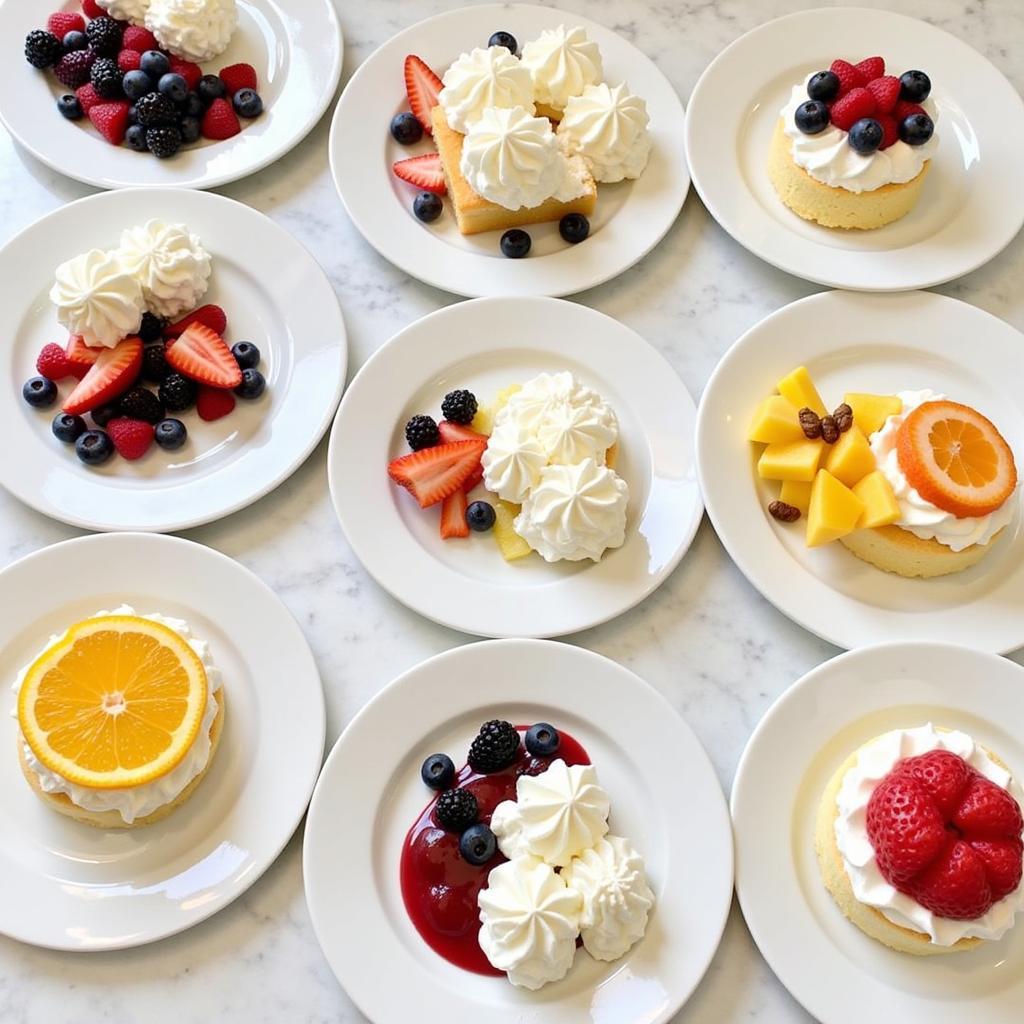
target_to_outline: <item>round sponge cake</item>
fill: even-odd
[[[839,539],[841,543],[859,558],[885,571],[910,578],[932,578],[961,572],[975,565],[985,557],[1002,531],[996,534],[988,544],[975,544],[957,552],[933,539],[923,539],[906,530],[894,525],[855,531]]]

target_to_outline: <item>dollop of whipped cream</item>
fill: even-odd
[[[608,832],[609,797],[598,781],[596,770],[590,765],[569,766],[560,758],[553,761],[545,771],[536,776],[520,776],[516,785],[517,799],[499,803],[492,816],[491,826],[503,854],[511,859],[523,856],[534,856],[555,867],[564,867],[603,837]]]
[[[443,75],[443,87],[438,99],[450,127],[455,131],[466,133],[470,124],[480,119],[486,109],[491,107],[506,108],[521,107],[532,115],[534,110],[532,77],[528,69],[505,47],[474,48],[470,53],[463,53]]]
[[[460,170],[473,190],[486,199],[509,210],[537,207],[551,197],[566,202],[585,194],[589,172],[582,158],[567,156],[563,151],[549,121],[520,106],[510,108],[488,107],[468,128],[463,141]]]
[[[548,455],[534,433],[511,418],[496,426],[488,441],[488,445],[481,459],[486,487],[504,500],[517,504],[522,503],[539,479],[541,471],[548,462]]]
[[[607,835],[571,861],[561,874],[567,885],[580,893],[582,900],[580,927],[584,947],[596,960],[613,961],[624,955],[645,933],[649,914],[654,902],[654,896],[648,884],[643,858],[628,840],[614,835]]]
[[[478,894],[481,925],[478,942],[493,966],[506,972],[511,984],[533,990],[564,977],[570,968],[575,955],[582,899],[576,890],[568,888],[560,874],[539,858],[524,856],[509,861],[492,870],[488,877],[488,886]]]
[[[589,40],[583,27],[567,28],[561,24],[558,28],[543,31],[538,39],[525,43],[522,52],[522,64],[530,71],[534,85],[534,97],[537,102],[562,112],[571,97],[580,95],[587,86],[600,82],[603,77],[602,57],[598,45]]]
[[[237,0],[151,0],[145,15],[145,25],[155,36],[161,46],[177,56],[200,64],[221,54],[229,44],[238,24]]]
[[[838,814],[834,827],[837,844],[855,896],[860,902],[878,909],[891,923],[928,935],[935,945],[949,947],[964,938],[999,939],[1012,927],[1016,913],[1024,909],[1024,884],[995,904],[980,918],[968,921],[938,917],[911,897],[895,889],[881,874],[867,830],[867,809],[872,793],[900,760],[940,749],[952,752],[996,785],[1010,792],[1018,802],[1024,805],[1024,796],[1019,785],[967,733],[941,730],[929,723],[918,728],[893,730],[873,740],[859,751],[855,765],[845,774],[837,798]]]
[[[124,230],[117,255],[124,270],[136,277],[141,287],[145,306],[158,317],[173,318],[196,307],[208,288],[211,271],[211,256],[184,224],[170,224],[154,218],[143,225]]]
[[[146,14],[150,6],[150,0],[97,0],[98,5],[106,11],[109,16],[117,20],[127,22],[137,26],[144,26]]]
[[[185,620],[154,613],[140,617],[165,625],[183,637],[199,658],[206,672],[208,688],[207,703],[197,737],[185,757],[170,772],[151,782],[129,789],[93,789],[70,782],[38,760],[19,732],[19,738],[27,765],[37,775],[42,792],[66,794],[72,803],[86,810],[96,812],[117,811],[126,824],[147,816],[175,799],[203,770],[209,761],[212,748],[210,730],[219,708],[215,695],[222,685],[221,674],[214,662],[208,643],[195,637]],[[66,637],[66,632],[52,636],[35,657],[18,672],[12,688],[16,697],[31,664]],[[136,616],[135,609],[125,603],[112,611],[100,610],[91,618],[98,618],[113,615]],[[11,716],[17,718],[17,698]]]
[[[644,171],[650,155],[651,140],[647,130],[649,119],[644,101],[630,92],[626,82],[612,87],[603,83],[587,86],[580,95],[569,98],[556,133],[570,152],[584,157],[596,181],[607,183],[636,178]]]
[[[912,411],[924,403],[945,400],[945,395],[926,389],[919,391],[904,391],[897,394],[903,404],[902,412],[887,419],[880,430],[870,436],[870,444],[878,466],[892,487],[900,507],[900,519],[894,524],[923,539],[934,539],[957,553],[975,544],[987,544],[1013,519],[1018,501],[1018,490],[996,511],[983,516],[959,518],[928,501],[910,484],[900,467],[896,445],[898,432],[903,422]]]
[[[796,109],[808,99],[806,86],[811,76],[809,74],[802,84],[793,86],[789,101],[781,110],[784,133],[791,139],[793,160],[813,178],[821,183],[856,193],[874,190],[886,184],[909,182],[918,175],[937,149],[939,136],[937,131],[922,146],[911,146],[900,139],[888,148],[866,155],[858,154],[848,143],[848,133],[830,124],[821,132],[811,135],[802,133],[796,125],[794,117]],[[936,125],[939,112],[930,97],[921,105]]]
[[[56,308],[58,321],[68,329],[71,334],[80,335],[88,346],[113,348],[124,338],[138,330],[146,307],[140,283],[133,272],[122,265],[116,252],[105,252],[97,249],[79,255],[59,265],[49,295]]]

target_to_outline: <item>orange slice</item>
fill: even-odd
[[[1012,451],[995,426],[984,416],[969,406],[949,401],[925,402],[906,417],[897,435],[897,454],[900,467],[909,482],[927,501],[959,518],[984,516],[999,509],[1015,490],[1017,474]]]
[[[46,767],[73,783],[96,789],[131,788],[150,782],[172,771],[187,754],[198,734],[207,703],[207,678],[202,662],[183,637],[167,626],[140,617],[115,615],[88,619],[72,626],[64,637],[29,666],[18,696],[18,721],[29,748]]]

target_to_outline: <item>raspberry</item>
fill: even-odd
[[[891,113],[898,102],[901,88],[900,80],[893,76],[882,76],[868,82],[866,87],[875,99],[878,113],[885,114]]]
[[[66,88],[77,89],[90,81],[90,72],[96,58],[94,53],[89,50],[79,50],[65,54],[58,62],[54,69],[55,76]]]
[[[201,67],[197,64],[171,55],[170,60],[171,73],[179,74],[186,80],[189,90],[195,90],[203,74]]]
[[[873,116],[876,111],[876,104],[873,96],[866,88],[856,87],[833,104],[830,115],[832,123],[842,130],[847,131],[860,119]]]
[[[129,107],[128,102],[116,102],[106,103],[101,100],[98,104],[92,105],[88,111],[89,119],[100,134],[112,145],[119,145],[123,142],[128,125]]]
[[[874,56],[865,59],[857,63],[855,67],[862,75],[866,83],[870,82],[885,75],[885,64],[884,59],[879,56]]]
[[[131,71],[140,69],[141,63],[141,52],[126,48],[120,51],[117,57],[117,63],[119,68],[122,73],[126,74]]]
[[[60,11],[52,14],[47,18],[46,29],[61,40],[69,32],[73,31],[84,32],[86,27],[85,20],[82,15],[75,12],[68,12]]]
[[[84,113],[88,114],[92,107],[105,102],[97,93],[95,89],[90,82],[77,89],[74,93],[78,99]]]
[[[39,374],[53,381],[57,381],[72,375],[72,367],[68,360],[64,349],[61,345],[54,343],[49,343],[41,351],[36,362],[36,369]]]
[[[236,402],[235,398],[231,391],[205,386],[201,386],[196,401],[198,414],[203,421],[211,422],[227,416],[234,410]]]
[[[106,11],[97,3],[97,0],[82,0],[82,6],[84,15],[91,19],[106,15]]]
[[[153,441],[154,435],[154,428],[152,424],[144,421],[122,417],[117,417],[108,422],[106,430],[115,448],[122,457],[130,461],[139,459],[147,452]]]
[[[122,45],[124,49],[141,53],[159,48],[157,41],[152,32],[141,26],[129,25],[124,31],[122,39]]]
[[[895,105],[892,112],[897,122],[901,122],[909,116],[917,114],[923,114],[927,117],[927,113],[921,105],[900,99]]]
[[[258,86],[258,80],[256,71],[250,64],[240,63],[225,68],[219,72],[219,77],[226,87],[229,95],[233,95],[239,90],[245,88],[256,90]]]
[[[201,130],[204,137],[213,140],[225,140],[240,133],[241,127],[237,116],[230,102],[223,98],[219,98],[214,100],[206,112],[201,123]]]
[[[838,98],[841,98],[853,89],[859,87],[863,87],[866,83],[862,73],[854,66],[845,60],[835,60],[829,68],[839,78],[840,86]]]

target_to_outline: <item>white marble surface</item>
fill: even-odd
[[[231,908],[182,936],[134,952],[80,956],[49,953],[0,939],[0,1020],[7,1024],[223,1023],[228,1024],[350,1024],[364,1020],[336,983],[315,942],[302,894],[299,834],[263,879]],[[762,713],[793,680],[837,651],[784,619],[735,570],[706,521],[682,566],[651,599],[617,621],[570,639],[630,666],[666,694],[703,740],[727,790],[746,738]],[[369,697],[399,672],[468,638],[422,620],[393,601],[368,578],[349,550],[329,506],[323,443],[292,480],[248,510],[188,535],[244,562],[272,585],[300,622],[318,660],[327,695],[330,743]],[[761,263],[721,232],[692,193],[679,220],[656,251],[617,281],[577,297],[636,329],[662,350],[697,397],[719,357],[737,336],[772,310],[818,289]],[[271,215],[306,244],[330,274],[343,304],[352,342],[352,372],[393,332],[456,298],[408,279],[372,252],[350,224],[329,180],[326,158],[328,119],[277,166],[222,191]],[[802,0],[559,0],[625,34],[657,62],[685,99],[708,61],[727,44],[762,21],[815,3]],[[703,983],[677,1022],[809,1021],[760,958],[735,907],[722,946]],[[1024,7],[1019,0],[869,0],[863,6],[890,7],[925,18],[967,39],[1024,91]],[[87,189],[46,169],[22,151],[0,130],[0,241]],[[424,17],[460,5],[452,0],[336,0],[346,38],[345,79],[386,37]],[[1024,235],[980,271],[941,289],[1024,328]],[[0,565],[78,532],[47,520],[0,492]]]

